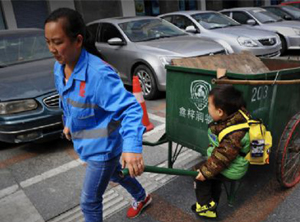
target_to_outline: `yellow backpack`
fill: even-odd
[[[224,137],[229,134],[235,131],[243,129],[249,129],[250,143],[250,152],[246,154],[245,159],[247,159],[248,160],[250,164],[259,165],[269,164],[269,157],[272,145],[272,139],[271,132],[266,130],[266,128],[264,124],[263,124],[261,120],[254,120],[249,118],[243,111],[239,110],[239,111],[244,117],[247,121],[246,123],[238,124],[231,126],[228,127],[224,129],[219,133],[218,138],[219,142],[221,142]]]

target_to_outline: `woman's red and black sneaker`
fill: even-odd
[[[135,200],[133,200],[132,205],[128,210],[127,213],[127,217],[130,218],[134,218],[138,216],[139,216],[139,215],[145,207],[146,207],[151,203],[152,199],[151,195],[149,193],[144,200],[139,202],[138,202]]]

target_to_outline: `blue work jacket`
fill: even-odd
[[[87,160],[102,161],[108,160],[118,155],[122,152],[142,153],[142,138],[145,128],[141,122],[143,114],[142,108],[133,95],[124,88],[123,84],[118,75],[110,66],[97,57],[89,53],[84,49],[82,49],[80,57],[68,81],[64,85],[64,66],[56,62],[54,68],[55,84],[60,97],[60,106],[63,110],[64,116],[64,124],[70,129],[74,148],[82,160],[87,161]]]

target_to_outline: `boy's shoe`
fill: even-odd
[[[127,213],[127,217],[130,218],[134,218],[138,216],[139,216],[139,215],[145,207],[146,207],[151,203],[152,199],[151,195],[149,193],[144,200],[139,202],[138,202],[135,200],[133,200],[132,205],[128,210]]]
[[[214,210],[218,207],[217,206],[216,202],[212,201],[208,204],[202,205],[202,206],[198,203],[194,204],[196,205],[196,209],[195,209],[197,213],[203,212],[209,210]]]
[[[213,218],[217,218],[217,212],[214,210],[208,210],[204,212],[203,212],[196,214],[200,217]]]
[[[201,217],[213,218],[217,218],[217,211],[216,213],[217,204],[213,201],[212,200],[209,204],[203,205],[201,207],[201,205],[197,203],[191,206],[192,211],[198,216]]]

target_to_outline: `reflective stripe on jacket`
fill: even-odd
[[[142,153],[142,138],[145,128],[141,123],[143,112],[141,107],[133,95],[124,88],[123,84],[118,75],[113,69],[99,58],[88,53],[83,48],[80,56],[75,68],[66,85],[64,83],[64,66],[56,62],[54,67],[55,83],[57,89],[60,96],[60,107],[63,109],[65,126],[69,127],[71,132],[74,147],[81,159],[100,161],[108,160],[118,155],[122,152]]]

